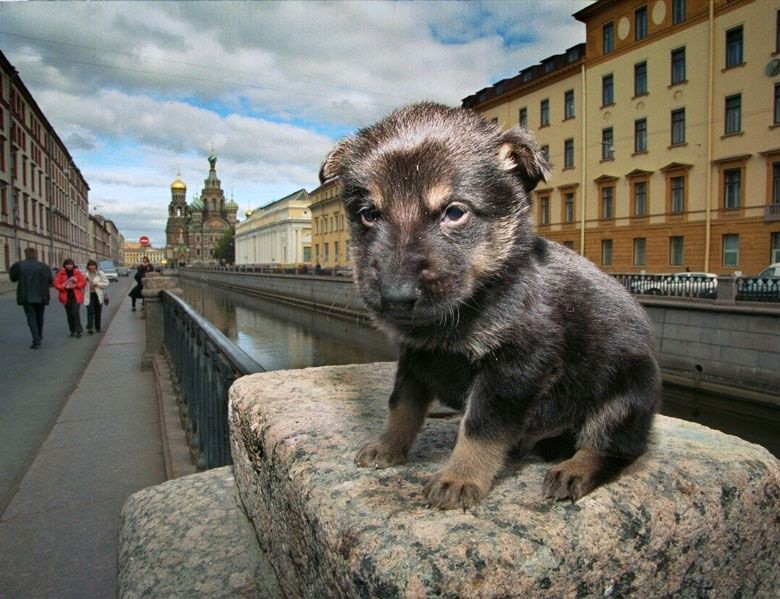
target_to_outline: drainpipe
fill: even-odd
[[[585,62],[581,66],[581,92],[583,109],[583,113],[581,121],[581,161],[582,165],[581,172],[581,220],[580,243],[580,252],[581,256],[585,256],[585,238],[587,186],[586,187],[587,172],[587,105],[587,80]]]
[[[708,62],[708,112],[707,121],[708,125],[707,132],[707,159],[705,167],[706,173],[706,187],[705,196],[706,200],[705,239],[704,272],[709,272],[709,266],[711,239],[712,181],[713,141],[712,128],[714,109],[713,105],[714,99],[714,45],[715,41],[714,0],[709,0],[709,15],[708,19],[709,33]]]

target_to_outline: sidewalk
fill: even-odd
[[[81,339],[69,339],[61,306],[55,301],[46,310],[43,350],[29,350],[29,335],[21,308],[15,305],[14,293],[0,294],[0,351],[3,355],[5,380],[0,391],[0,434],[7,431],[10,437],[3,437],[3,452],[17,453],[12,459],[1,458],[0,521],[0,597],[28,598],[49,597],[106,598],[116,596],[118,515],[128,496],[138,490],[165,481],[161,435],[153,372],[140,370],[146,337],[142,312],[130,312],[127,278],[109,287],[112,301],[102,337],[84,335]]]

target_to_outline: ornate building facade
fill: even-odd
[[[212,255],[221,237],[230,229],[235,230],[238,205],[231,199],[226,201],[216,170],[217,158],[213,150],[208,159],[210,166],[208,176],[204,181],[204,187],[188,206],[186,199],[187,186],[178,175],[171,185],[171,201],[169,205],[169,215],[166,227],[166,259],[169,265],[180,266],[199,264],[217,264],[217,259]]]

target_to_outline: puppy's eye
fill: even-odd
[[[363,207],[358,211],[362,224],[367,227],[373,227],[378,219],[380,218],[380,213],[376,208],[372,207]]]
[[[468,215],[468,209],[465,205],[457,203],[450,204],[443,212],[441,219],[442,223],[448,225],[455,225],[465,223]]]

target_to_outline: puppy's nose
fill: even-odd
[[[416,301],[418,296],[418,289],[416,281],[410,278],[403,278],[388,283],[381,286],[381,294],[382,302],[389,307],[396,308],[406,308],[411,309]]]

